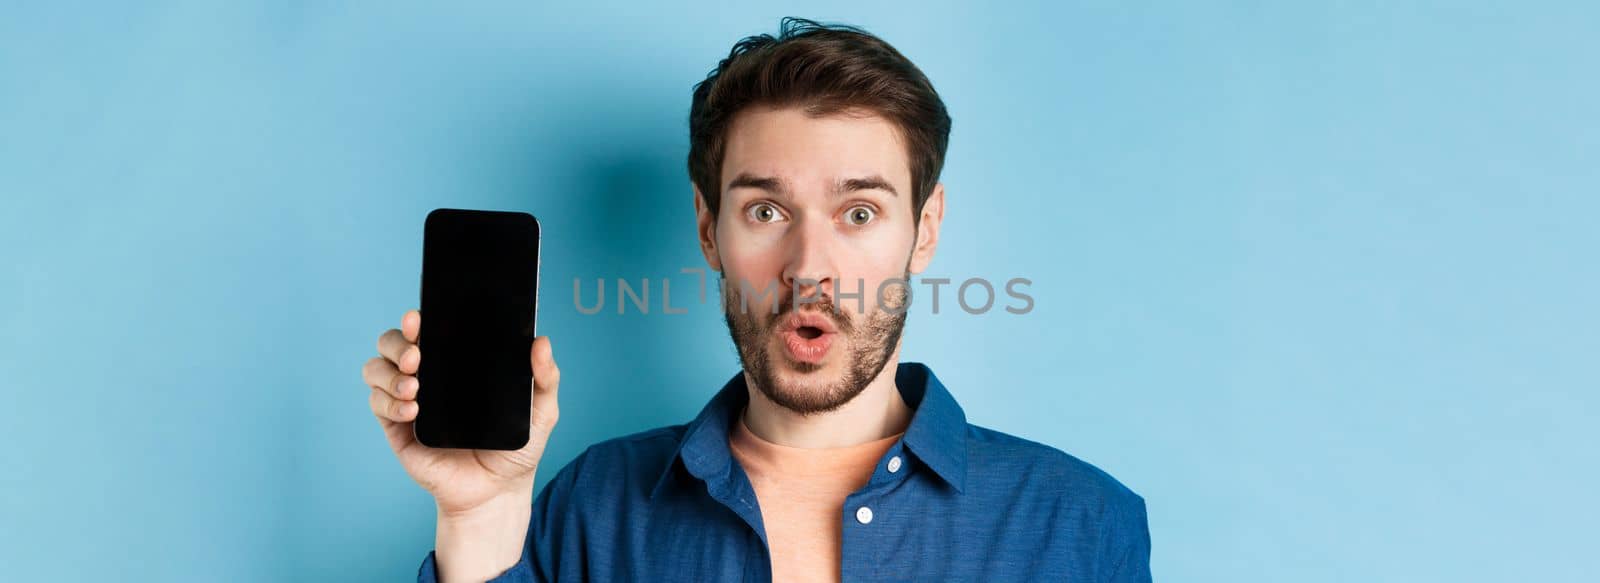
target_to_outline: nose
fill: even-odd
[[[795,302],[815,303],[820,295],[833,296],[837,271],[834,263],[832,226],[825,220],[801,217],[790,230],[785,239],[787,261],[782,276],[782,283],[793,296]]]

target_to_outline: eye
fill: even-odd
[[[775,206],[770,203],[764,202],[760,202],[749,207],[747,211],[749,218],[759,223],[771,223],[776,222],[782,219],[782,215]]]
[[[845,214],[845,219],[849,224],[857,226],[862,226],[871,222],[875,217],[875,212],[872,208],[865,206],[855,206],[847,210]]]

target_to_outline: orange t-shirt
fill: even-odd
[[[741,418],[730,437],[730,451],[749,477],[758,499],[772,560],[772,573],[774,582],[813,581],[840,581],[843,503],[845,498],[868,483],[879,459],[904,433],[848,447],[814,449],[785,446],[766,441],[750,432]]]

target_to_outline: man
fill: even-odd
[[[547,337],[535,339],[530,358],[534,380],[530,444],[517,452],[430,449],[414,442],[409,423],[416,415],[419,313],[406,313],[400,330],[387,330],[363,371],[375,413],[404,468],[438,503],[436,545],[418,572],[423,581],[760,581],[899,580],[922,581],[1149,581],[1149,543],[1143,499],[1106,474],[1054,448],[967,423],[961,409],[927,366],[899,362],[909,275],[926,269],[937,246],[946,197],[939,175],[951,122],[927,77],[890,45],[856,28],[785,18],[780,35],[745,38],[693,92],[689,164],[701,248],[711,269],[721,272],[725,315],[743,366],[693,421],[594,444],[561,470],[534,500],[534,473],[555,422],[560,375]]]

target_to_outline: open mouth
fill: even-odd
[[[795,361],[814,364],[821,363],[828,353],[833,341],[838,335],[834,323],[825,316],[817,313],[797,313],[790,316],[779,326],[778,333],[789,357]]]

